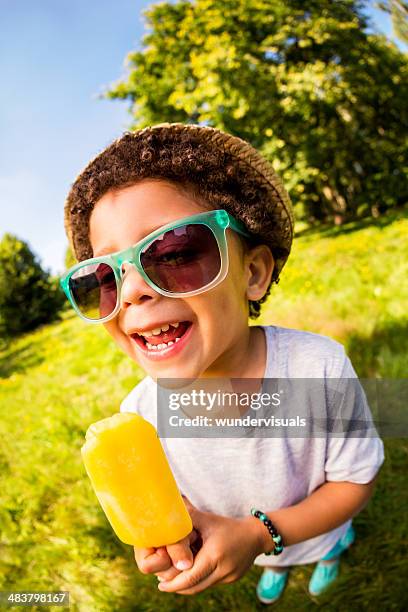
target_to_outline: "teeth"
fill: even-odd
[[[153,345],[148,342],[146,342],[146,345],[149,350],[161,350],[173,345],[175,343],[172,341],[167,342],[169,343],[160,343],[157,345]],[[177,337],[176,342],[180,339],[178,338]]]
[[[175,323],[166,324],[161,327],[162,328],[157,328],[143,332],[139,333],[138,335],[145,337],[149,337],[153,335],[158,335],[162,332],[167,332],[171,326],[177,329],[179,325],[179,322],[173,322]]]

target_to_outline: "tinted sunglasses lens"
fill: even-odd
[[[70,291],[74,301],[80,312],[87,318],[91,320],[99,320],[111,314],[116,307],[117,299],[117,285],[114,272],[110,265],[103,263],[96,263],[83,266],[79,269],[70,277],[69,284]]]
[[[221,268],[221,258],[217,240],[209,227],[201,224],[186,224],[186,225],[167,231],[151,243],[141,255],[141,263],[146,274],[157,286],[166,291],[174,293],[185,293],[194,291],[206,286],[215,279]]]

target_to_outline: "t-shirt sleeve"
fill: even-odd
[[[149,377],[145,377],[139,384],[134,387],[121,403],[120,408],[120,412],[134,413],[139,415],[153,424],[157,430],[157,411],[156,407],[157,403],[156,396],[156,387],[153,381]]]
[[[123,400],[120,405],[120,412],[123,413],[132,413],[139,414],[139,413],[137,408],[138,404],[135,392],[134,394],[135,389],[133,389]]]
[[[134,413],[143,416],[143,410],[144,398],[146,394],[146,383],[144,378],[139,384],[135,386],[123,400],[120,406],[120,412]]]
[[[368,405],[366,395],[348,356],[344,352],[343,366],[336,382],[336,390],[331,399],[329,409],[331,422],[333,426],[329,432],[326,454],[325,471],[327,481],[346,481],[361,484],[367,484],[375,477],[384,460],[384,449],[383,444],[375,428],[371,411]]]

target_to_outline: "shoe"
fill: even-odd
[[[354,529],[352,525],[350,525],[346,533],[345,534],[341,539],[341,543],[344,548],[345,551],[347,549],[354,543],[355,539],[355,533]]]
[[[331,560],[339,556],[351,546],[354,542],[355,538],[355,534],[354,530],[351,525],[349,528],[340,540],[337,541],[335,545],[321,560],[325,561],[326,560]]]
[[[309,583],[309,593],[314,596],[317,596],[324,592],[335,580],[339,573],[340,560],[339,559],[329,564],[320,562],[316,566]]]
[[[263,603],[270,604],[278,600],[282,594],[287,581],[289,571],[283,572],[285,573],[276,572],[270,568],[266,568],[263,573],[258,583],[256,590],[258,599]]]

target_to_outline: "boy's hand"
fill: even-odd
[[[181,570],[186,569],[191,567],[193,563],[193,554],[190,546],[197,538],[197,533],[194,529],[189,535],[174,544],[157,548],[134,548],[135,559],[139,569],[143,574],[155,573],[159,579],[170,579],[179,574]]]
[[[198,552],[192,568],[179,572],[158,585],[159,590],[167,592],[175,592],[188,595],[198,593],[209,587],[218,583],[230,583],[239,579],[251,566],[255,557],[264,552],[262,525],[251,516],[243,518],[231,518],[200,511],[184,498],[194,526],[200,532],[202,539],[202,547]]]

